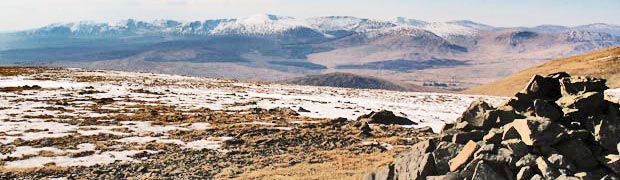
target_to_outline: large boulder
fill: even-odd
[[[563,113],[561,108],[557,105],[556,105],[554,101],[550,101],[541,99],[535,99],[533,102],[533,112],[535,116],[549,118],[550,120],[555,121],[563,117]]]
[[[393,112],[385,110],[381,110],[383,111],[376,112],[372,112],[368,114],[360,116],[357,120],[359,121],[366,122],[372,124],[384,124],[388,125],[392,124],[401,125],[413,125],[418,124],[404,117],[396,116]]]
[[[458,155],[461,150],[463,149],[463,145],[458,144],[449,142],[440,142],[432,153],[433,157],[434,157],[436,172],[439,174],[445,174],[449,172],[450,172],[449,161]]]
[[[548,119],[544,118],[535,117],[531,117],[527,119],[522,119],[516,120],[512,123],[514,127],[519,134],[522,140],[526,145],[533,146],[539,146],[552,145],[558,142],[563,139],[566,134],[566,130],[563,126]]]
[[[578,139],[568,139],[565,141],[563,141],[555,145],[556,148],[559,153],[567,157],[571,157],[572,163],[576,165],[578,169],[587,170],[596,167],[598,163],[594,155],[586,143]]]
[[[556,104],[563,108],[563,112],[568,115],[575,114],[579,116],[572,115],[568,117],[576,119],[580,119],[585,117],[589,115],[593,115],[601,113],[601,109],[605,102],[603,93],[597,92],[584,92],[586,93],[575,95],[570,95],[564,96],[557,100]]]
[[[474,129],[489,129],[496,124],[498,116],[498,112],[494,110],[494,108],[487,103],[480,99],[471,103],[467,109],[463,113],[459,119],[457,119],[457,123],[466,122],[468,126]]]
[[[472,141],[469,141],[463,148],[461,152],[449,162],[450,171],[455,171],[462,167],[463,166],[469,161],[473,158],[474,152],[479,148],[478,144]]]
[[[560,80],[561,95],[564,96],[575,95],[582,94],[588,92],[597,92],[602,93],[609,88],[606,85],[606,79],[601,79],[589,77],[567,77]]]
[[[568,74],[561,72],[563,73],[557,73],[548,75],[544,77],[539,75],[535,75],[529,82],[525,89],[520,92],[526,94],[535,99],[550,99],[550,100],[559,98],[561,96],[559,79],[561,79],[569,76]]]
[[[435,174],[435,161],[431,152],[435,149],[436,143],[431,140],[426,140],[418,143],[412,146],[411,150],[399,156],[392,164],[384,165],[371,172],[365,174],[364,179],[367,180],[378,180],[397,179],[401,179],[424,180],[428,176]]]

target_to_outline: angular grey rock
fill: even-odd
[[[565,169],[570,171],[571,172],[576,172],[576,168],[574,164],[569,159],[564,157],[563,155],[557,154],[553,154],[547,158],[548,161],[554,168],[559,169]]]
[[[459,119],[457,119],[457,123],[463,122],[467,122],[468,126],[474,129],[489,129],[497,123],[498,117],[498,112],[494,110],[494,108],[487,103],[480,99],[478,99],[470,104],[469,106],[463,113]]]
[[[618,150],[617,144],[620,143],[620,120],[617,114],[610,114],[602,120],[595,121],[594,132],[593,132],[595,139],[598,143],[600,145],[606,149],[616,154]]]
[[[489,131],[482,139],[484,141],[489,142],[487,143],[497,144],[501,143],[502,139],[503,132],[502,130],[497,128],[494,128],[490,130]]]
[[[560,176],[561,175],[558,169],[554,168],[547,160],[542,157],[538,157],[536,160],[536,164],[539,171],[545,179],[554,179]]]
[[[572,163],[579,169],[586,170],[595,167],[599,164],[592,152],[586,144],[582,141],[578,139],[569,139],[559,143],[555,145],[558,152],[563,155],[570,158],[573,162]]]
[[[535,99],[533,102],[533,111],[536,116],[541,117],[549,118],[550,120],[555,121],[561,118],[563,115],[562,109],[552,101],[545,100],[541,99]]]
[[[506,140],[513,139],[521,138],[513,123],[510,123],[505,125],[501,128],[503,129],[502,140]]]
[[[492,167],[488,165],[483,161],[478,161],[473,175],[471,179],[482,180],[503,180],[507,179],[505,178],[500,174],[495,171]]]
[[[601,79],[589,77],[583,77],[579,76],[577,77],[572,77],[562,78],[560,81],[561,94],[564,96],[581,94],[589,92],[597,92],[601,93],[608,89],[606,85],[606,79]]]
[[[514,180],[528,180],[532,178],[533,175],[534,177],[535,171],[529,166],[525,166],[520,169],[516,176],[516,179]]]
[[[522,141],[518,139],[511,139],[503,141],[500,143],[512,151],[512,155],[516,157],[521,157],[528,153],[529,153],[529,149],[527,145]]]
[[[586,93],[574,95],[563,96],[555,102],[556,104],[563,108],[563,112],[569,116],[573,118],[581,118],[587,116],[587,115],[600,114],[601,106],[605,105],[605,102],[603,93],[595,92],[586,92]]]
[[[602,158],[601,159],[605,166],[614,172],[618,174],[620,174],[620,155],[616,155],[610,154],[612,155],[608,155]]]
[[[426,153],[422,155],[406,155],[394,161],[394,174],[397,179],[425,180],[428,175],[435,174],[434,159],[431,153]]]
[[[531,166],[535,165],[536,161],[536,160],[538,157],[537,155],[531,154],[525,154],[527,155],[523,156],[515,163],[516,167],[524,167]]]
[[[478,144],[472,141],[469,141],[463,148],[463,149],[457,156],[450,160],[449,164],[450,168],[450,171],[454,172],[455,171],[465,164],[471,159],[473,158],[473,155],[475,151],[479,148]]]
[[[464,132],[458,133],[453,135],[452,141],[453,143],[464,144],[468,142],[469,141],[480,141],[487,133],[487,132],[480,130],[475,130],[468,132]]]
[[[488,154],[493,152],[495,148],[495,146],[494,144],[490,144],[480,143],[479,141],[479,149],[474,153],[474,157],[478,157],[476,156],[483,154]],[[485,141],[480,141],[483,142]]]
[[[436,172],[439,174],[445,174],[449,172],[450,172],[449,161],[457,155],[462,150],[463,146],[463,145],[458,144],[449,142],[441,142],[437,145],[436,149],[432,152],[433,158],[435,161]]]
[[[466,179],[459,173],[457,173],[451,172],[444,175],[432,176],[427,176],[426,180],[459,180]]]
[[[544,118],[535,117],[531,117],[527,119],[520,119],[516,120],[512,123],[514,127],[520,135],[521,139],[526,145],[533,146],[537,146],[552,145],[562,140],[566,134],[566,130],[563,126],[548,119]]]
[[[431,175],[435,173],[435,168],[433,156],[429,153],[435,149],[435,141],[424,141],[414,145],[411,150],[403,154],[398,158],[394,162],[394,177],[398,179],[425,179],[426,176]]]
[[[540,174],[536,174],[530,178],[532,179],[530,180],[543,180],[544,179],[543,176],[539,175]]]
[[[580,178],[572,176],[565,175],[561,175],[554,180],[581,180]]]

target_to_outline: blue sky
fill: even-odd
[[[576,25],[603,22],[601,23],[620,24],[620,17],[618,11],[620,7],[620,0],[466,0],[1,0],[0,8],[0,31],[7,31],[27,29],[43,26],[52,23],[86,20],[103,21],[113,21],[131,18],[142,20],[167,19],[186,20],[198,20],[235,17],[263,13],[291,16],[300,18],[317,16],[338,15],[346,15],[379,19],[401,16],[428,21],[442,21],[466,19],[497,26],[531,26],[543,24]]]

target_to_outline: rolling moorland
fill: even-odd
[[[295,179],[359,179],[375,167],[390,161],[400,152],[407,150],[410,145],[431,136],[445,124],[454,121],[470,102],[480,98],[496,104],[505,98],[456,94],[424,93],[277,84],[203,78],[172,75],[101,70],[21,67],[0,67],[0,179],[43,179],[47,178],[72,179]],[[389,123],[394,119],[400,119],[399,124]]]
[[[620,45],[620,26],[599,23],[572,27],[548,25],[532,27],[497,27],[470,21],[430,22],[405,18],[378,20],[346,16],[332,16],[301,19],[290,17],[265,14],[259,14],[246,17],[185,22],[166,20],[148,22],[130,19],[118,22],[106,23],[84,21],[54,24],[40,28],[16,32],[0,34],[0,63],[7,65],[32,65],[62,67],[76,67],[162,73],[233,79],[269,81],[281,81],[303,76],[335,72],[342,72],[385,79],[398,84],[432,85],[442,84],[436,88],[460,90],[490,82],[552,59],[573,55]]]
[[[496,81],[469,89],[464,91],[464,93],[473,94],[480,94],[502,96],[512,96],[522,89],[534,75],[543,75],[558,72],[567,72],[574,75],[595,77],[607,79],[607,85],[612,88],[620,88],[620,47],[614,47],[612,48],[606,49],[569,57],[556,59],[522,71]]]

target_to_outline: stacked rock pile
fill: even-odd
[[[383,166],[367,174],[363,179],[376,180],[397,179],[401,180],[414,179],[501,179],[512,180],[541,179],[619,179],[620,169],[620,115],[620,105],[604,99],[604,92],[607,88],[605,79],[582,77],[572,77],[566,73],[557,73],[544,76],[534,76],[523,90],[502,105],[494,107],[482,101],[474,101],[454,124],[447,124],[438,137],[415,144],[409,152],[400,155],[394,162]]]

